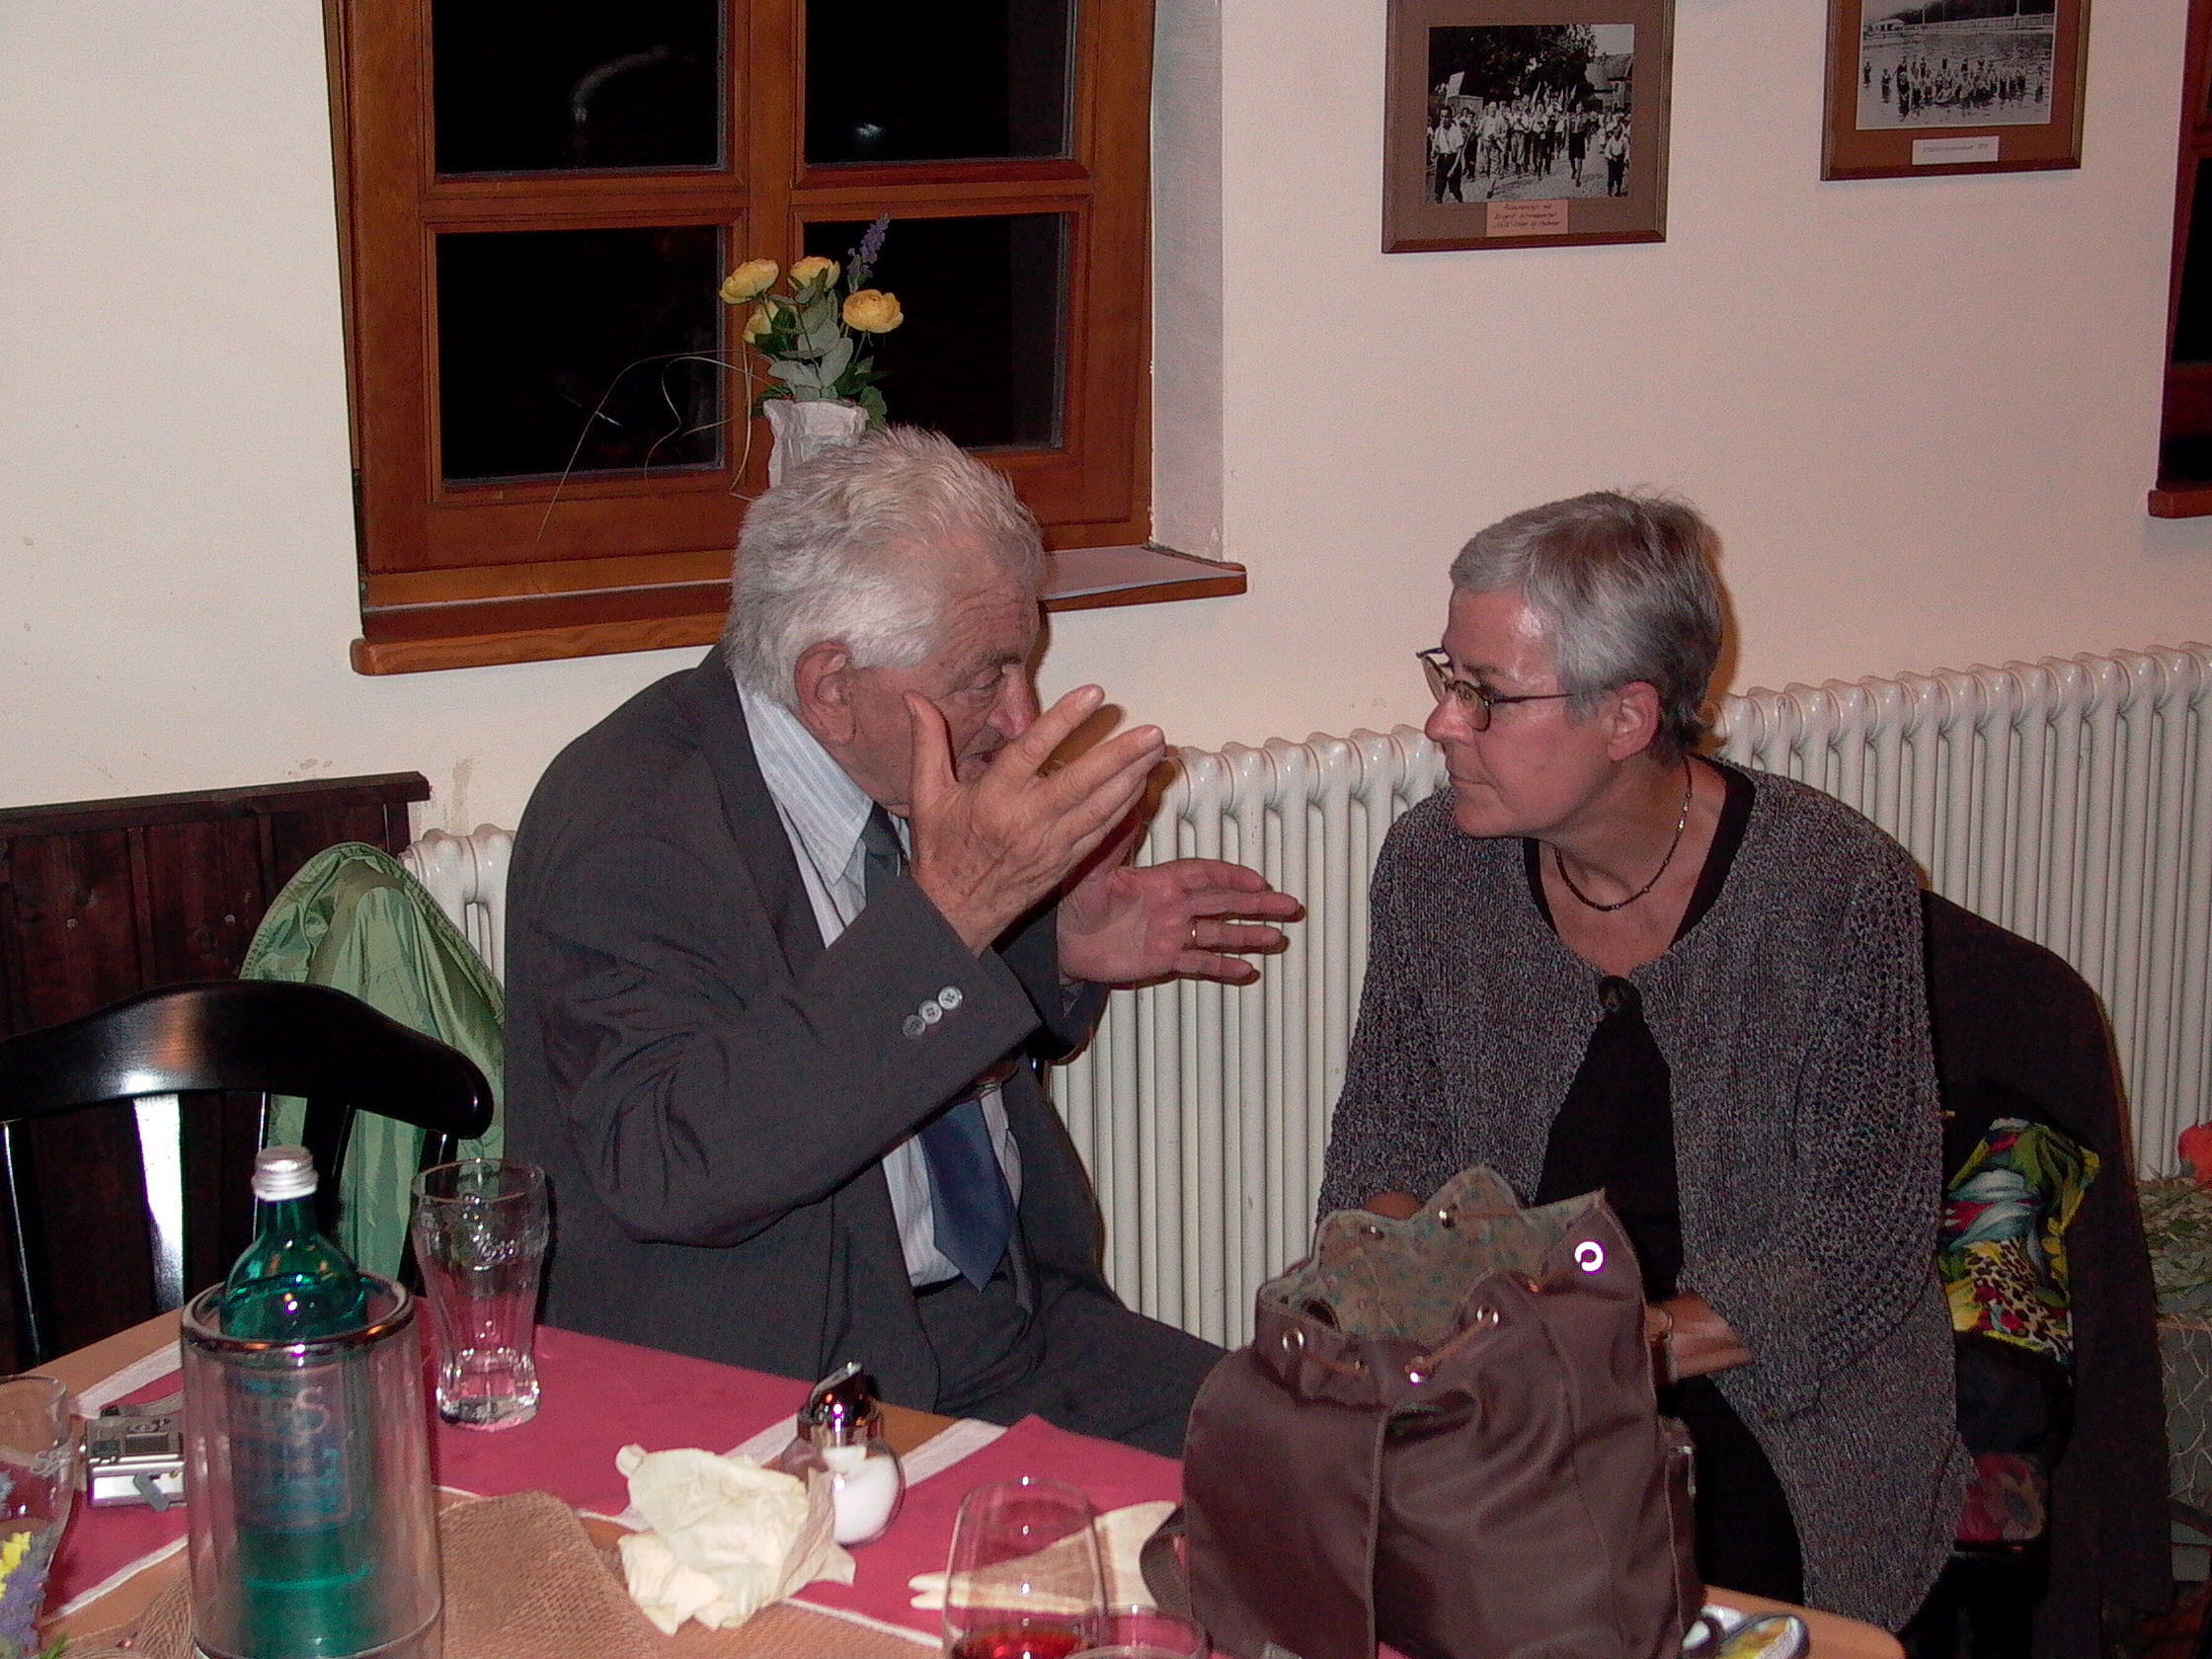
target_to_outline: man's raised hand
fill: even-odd
[[[1303,910],[1297,899],[1274,891],[1258,872],[1224,861],[1189,858],[1135,869],[1125,863],[1127,844],[1102,857],[1064,898],[1058,921],[1061,970],[1067,979],[1124,987],[1174,977],[1248,984],[1260,977],[1258,967],[1241,959],[1241,953],[1270,953],[1284,948],[1285,934],[1273,923],[1294,920]]]
[[[994,755],[984,773],[970,782],[959,782],[946,718],[930,701],[909,691],[906,698],[913,733],[909,805],[913,879],[972,950],[982,953],[1019,917],[1055,891],[1134,808],[1165,747],[1159,729],[1146,725],[1118,735],[1054,772],[1044,770],[1053,752],[1104,702],[1104,690],[1091,684],[1068,692]]]

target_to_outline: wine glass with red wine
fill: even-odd
[[[977,1487],[963,1501],[953,1536],[944,1614],[945,1652],[953,1659],[1064,1659],[1096,1643],[1103,1625],[1104,1585],[1094,1512],[1083,1492],[1059,1482],[1027,1477]]]

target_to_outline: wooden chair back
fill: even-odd
[[[334,1221],[340,1176],[356,1113],[372,1111],[425,1129],[421,1167],[456,1157],[460,1141],[482,1135],[492,1122],[493,1096],[481,1072],[469,1059],[339,990],[308,985],[226,981],[152,989],[70,1022],[0,1041],[0,1241],[13,1255],[3,1282],[10,1299],[17,1370],[109,1333],[88,1327],[83,1309],[98,1304],[94,1322],[116,1329],[181,1303],[220,1277],[251,1234],[251,1199],[246,1177],[267,1123],[270,1096],[299,1096],[307,1102],[303,1139],[323,1175],[317,1201],[327,1227]],[[71,1272],[71,1236],[91,1226],[128,1227],[145,1235],[145,1279],[134,1286],[87,1285]]]

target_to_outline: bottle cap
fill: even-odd
[[[862,1370],[858,1362],[848,1362],[816,1384],[799,1415],[800,1428],[815,1447],[863,1445],[878,1432],[881,1417],[874,1378]]]
[[[310,1196],[317,1191],[318,1178],[311,1154],[304,1146],[281,1146],[263,1148],[257,1155],[252,1180],[253,1194],[258,1201],[275,1203]]]

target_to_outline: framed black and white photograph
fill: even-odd
[[[1667,0],[1576,0],[1511,4],[1480,0],[1392,0],[1385,139],[1384,248],[1389,252],[1663,240],[1671,6]]]
[[[1824,179],[1850,179],[2079,167],[2086,0],[1831,0]]]

